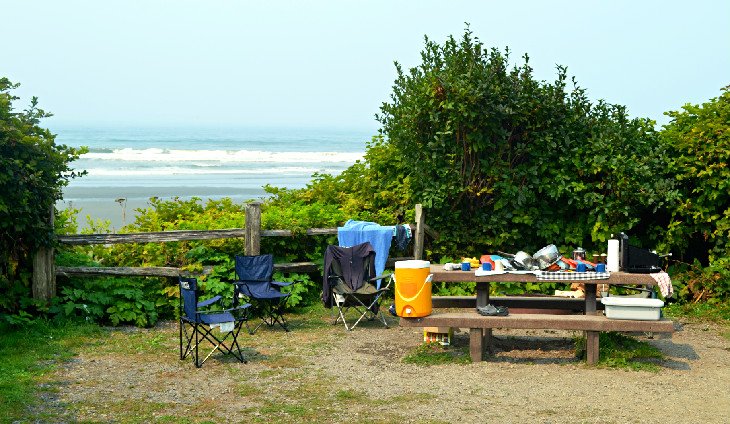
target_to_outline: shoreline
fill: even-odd
[[[77,215],[78,231],[89,228],[89,218],[94,222],[109,220],[109,230],[115,232],[124,225],[133,223],[137,214],[137,209],[145,209],[150,206],[149,199],[154,197],[164,200],[171,200],[177,197],[184,200],[188,200],[194,197],[200,198],[203,205],[209,200],[217,200],[228,197],[234,201],[242,203],[249,200],[258,200],[268,197],[267,193],[262,189],[215,187],[158,187],[123,186],[119,187],[65,187],[63,198],[56,202],[56,209],[63,210],[70,208],[80,209]],[[126,199],[118,203],[117,199]]]

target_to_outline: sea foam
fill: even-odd
[[[235,163],[248,163],[257,162],[280,163],[353,163],[363,159],[363,152],[306,152],[284,151],[279,152],[255,150],[181,150],[153,148],[144,149],[124,148],[106,152],[92,151],[81,156],[82,159],[91,160],[115,161],[166,162],[170,163],[183,162],[206,162],[230,164]]]

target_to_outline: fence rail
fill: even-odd
[[[246,211],[246,227],[237,229],[209,230],[181,230],[158,232],[119,234],[89,234],[58,236],[60,244],[71,245],[116,244],[123,243],[153,243],[198,240],[209,240],[235,238],[244,238],[244,253],[248,255],[260,254],[260,237],[290,237],[300,234],[289,230],[262,230],[260,226],[261,220],[260,202],[253,202],[248,204]],[[121,276],[144,277],[176,277],[186,272],[177,267],[70,267],[56,266],[52,260],[34,261],[33,293],[35,298],[47,300],[55,296],[56,276]],[[395,261],[415,258],[420,260],[423,255],[424,237],[427,232],[433,239],[439,236],[426,225],[421,205],[417,204],[415,208],[416,223],[410,225],[414,235],[414,256],[402,258],[389,258],[387,266],[392,267]],[[283,272],[296,272],[312,273],[320,271],[320,264],[312,262],[274,264],[275,270]],[[326,235],[337,235],[337,228],[312,228],[303,233],[309,236]],[[36,256],[48,258],[49,252],[42,252]],[[210,272],[210,268],[205,268],[203,274]],[[54,258],[51,250],[49,258]]]
[[[74,245],[113,244],[130,243],[144,243],[167,242],[195,240],[207,240],[237,238],[245,237],[245,228],[238,229],[208,230],[177,230],[158,232],[115,234],[86,234],[59,236],[58,241],[63,244]],[[289,230],[261,230],[261,237],[290,237],[298,234]],[[326,235],[337,235],[337,228],[314,228],[306,230],[304,234],[309,236]]]

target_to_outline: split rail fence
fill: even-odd
[[[215,230],[189,230],[119,234],[96,234],[59,236],[58,241],[66,245],[84,245],[130,243],[153,243],[195,240],[207,240],[237,238],[244,238],[244,252],[247,256],[260,254],[261,237],[293,237],[292,231],[286,230],[261,230],[261,207],[259,202],[252,202],[247,205],[245,216],[246,228]],[[75,267],[55,266],[53,249],[44,249],[36,254],[34,261],[33,282],[33,295],[35,299],[48,300],[56,295],[56,276],[123,276],[146,277],[176,277],[180,275],[181,269],[174,267]],[[410,225],[413,235],[413,257],[403,258],[390,258],[388,262],[390,267],[397,260],[416,258],[422,260],[424,249],[424,239],[426,232],[435,239],[438,235],[426,225],[422,205],[418,204],[415,207],[415,224]],[[284,272],[300,272],[311,273],[319,271],[319,264],[312,262],[300,262],[296,263],[275,263],[275,269]],[[337,235],[337,228],[314,228],[306,230],[306,236]]]

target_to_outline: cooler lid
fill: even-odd
[[[422,260],[407,260],[403,261],[395,261],[395,269],[405,268],[414,269],[426,268],[430,268],[430,262]]]
[[[661,299],[641,298],[626,297],[614,296],[607,297],[601,298],[601,302],[605,305],[614,306],[623,306],[646,307],[664,307],[664,303]]]

